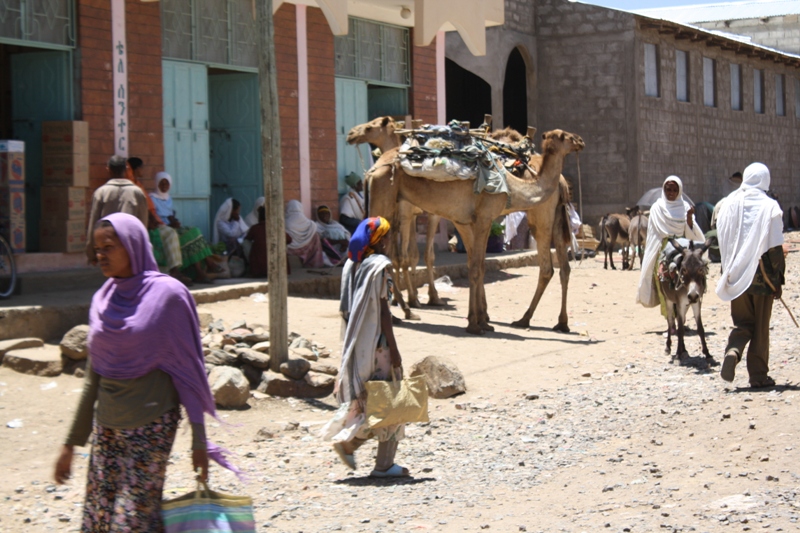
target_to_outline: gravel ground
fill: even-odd
[[[249,481],[240,484],[231,473],[212,468],[212,489],[253,496],[258,531],[304,532],[468,531],[798,531],[800,472],[795,438],[798,428],[797,330],[779,303],[773,310],[771,374],[779,384],[773,390],[755,391],[749,388],[744,364],[732,385],[718,378],[719,364],[706,365],[695,334],[686,339],[691,358],[682,364],[664,354],[664,322],[656,310],[646,310],[633,304],[639,272],[604,271],[597,259],[573,268],[569,296],[571,335],[552,333],[559,306],[558,278],[548,290],[529,330],[515,330],[508,323],[520,317],[536,284],[536,267],[494,273],[487,277],[487,298],[497,331],[479,338],[465,334],[467,289],[462,281],[444,294],[449,304],[445,309],[421,309],[422,322],[405,323],[395,329],[406,368],[429,354],[451,358],[465,375],[468,393],[448,400],[431,400],[430,423],[409,426],[396,461],[412,470],[412,478],[394,481],[369,479],[376,445],[370,442],[357,453],[358,469],[351,474],[316,433],[337,408],[334,399],[304,400],[253,397],[247,410],[221,412],[221,422],[209,422],[211,438],[234,452]],[[79,531],[88,448],[77,449],[73,482],[60,488],[51,483],[52,467],[78,398],[81,382],[74,377],[43,378],[21,375],[0,367],[0,433],[3,443],[0,518],[0,531]],[[334,299],[289,298],[289,328],[334,350],[331,364],[339,363],[339,323]],[[165,498],[193,490],[189,451],[190,436],[183,422],[171,459]],[[704,301],[704,321],[712,354],[720,362],[730,326],[728,307],[710,290]],[[225,322],[266,323],[266,303],[247,298],[201,306]],[[789,253],[785,299],[798,315],[798,254]],[[719,276],[719,265],[711,265],[710,288]],[[22,420],[21,428],[6,427],[13,418]]]

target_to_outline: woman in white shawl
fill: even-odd
[[[245,254],[241,247],[241,242],[247,233],[248,227],[240,216],[240,204],[235,198],[228,198],[219,208],[215,217],[213,232],[213,243],[216,244],[222,241],[226,246],[226,250],[229,255],[236,255],[244,258]]]
[[[351,235],[351,233],[341,224],[332,219],[330,208],[325,205],[320,205],[317,210],[317,219],[316,223],[317,229],[322,238],[326,240],[333,245],[341,247],[340,249],[346,251]]]
[[[304,268],[319,268],[333,265],[323,252],[322,241],[315,223],[304,215],[302,204],[296,200],[290,200],[285,207],[285,225],[286,233],[291,237],[291,241],[287,246],[287,254],[298,256]]]
[[[747,366],[751,387],[775,386],[774,380],[768,376],[769,342],[769,325],[773,301],[781,297],[785,266],[783,250],[782,218],[783,214],[777,202],[766,195],[770,182],[769,170],[762,163],[752,163],[745,170],[741,187],[728,196],[718,214],[717,227],[723,273],[716,286],[716,293],[722,300],[731,302],[731,311],[734,327],[730,334],[720,376],[727,381],[733,381],[736,367],[747,344]]]
[[[255,202],[252,210],[244,218],[245,223],[247,224],[248,228],[253,226],[259,223],[258,208],[265,206],[265,198],[266,197],[262,196],[257,198]]]
[[[705,241],[704,235],[694,219],[694,209],[687,201],[683,200],[683,188],[682,181],[675,175],[667,177],[663,184],[661,198],[654,203],[650,211],[644,260],[641,271],[636,301],[646,307],[655,307],[664,299],[660,292],[657,276],[658,258],[668,237],[683,237],[696,241]]]
[[[375,429],[370,428],[365,418],[366,380],[390,380],[393,371],[398,379],[402,379],[402,362],[392,329],[392,316],[389,309],[389,298],[391,291],[391,262],[385,254],[389,229],[389,222],[381,216],[362,220],[350,242],[347,261],[342,275],[340,311],[345,323],[341,366],[336,381],[335,394],[341,405],[334,418],[322,428],[322,439],[334,442],[333,448],[348,468],[355,469],[354,452],[370,438],[375,437],[379,442],[375,468],[370,475],[374,477],[404,477],[409,475],[409,470],[394,463],[398,442],[404,438],[404,424]]]

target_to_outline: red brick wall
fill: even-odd
[[[281,137],[281,152],[283,171],[284,200],[300,199],[298,132],[298,96],[297,73],[296,18],[296,7],[292,4],[284,3],[274,15],[275,41],[275,46]]]
[[[129,155],[141,157],[147,165],[145,171],[149,180],[156,171],[163,169],[164,160],[163,143],[160,12],[158,3],[143,3],[137,0],[127,0],[126,5],[126,29],[128,45],[129,139]],[[80,82],[81,107],[78,118],[88,122],[90,130],[90,189],[94,190],[107,180],[106,165],[108,159],[114,152],[111,21],[110,4],[108,0],[78,0],[77,7],[78,44],[80,51]]]
[[[414,119],[421,119],[426,123],[436,124],[437,120],[436,66],[436,40],[427,47],[412,46],[411,69],[412,85],[410,89],[410,112]],[[410,41],[413,43],[413,28]]]
[[[110,2],[106,0],[78,0],[77,5],[77,33],[80,56],[80,79],[79,86],[81,106],[77,118],[89,122],[90,138],[90,189],[95,189],[106,181],[106,162],[114,152],[114,146],[111,55],[111,19]]]
[[[334,37],[322,11],[317,8],[308,8],[307,15],[309,98],[311,189],[312,210],[323,203],[331,208],[334,219],[338,219],[337,158],[336,132],[335,70]]]

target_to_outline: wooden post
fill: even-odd
[[[273,0],[256,0],[257,11],[259,60],[259,85],[261,120],[261,138],[263,169],[268,259],[268,285],[270,350],[270,369],[278,373],[280,364],[288,359],[288,315],[287,308],[288,286],[286,267],[285,229],[282,178],[281,144],[276,65],[274,41]]]

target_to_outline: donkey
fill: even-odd
[[[640,267],[642,266],[644,253],[647,237],[648,215],[644,212],[639,211],[638,207],[629,210],[629,215],[631,218],[629,229],[629,238],[630,244],[633,249],[630,266],[631,271],[635,265],[635,259],[638,251],[640,262]]]
[[[599,244],[597,250],[603,249],[605,253],[604,258],[604,269],[608,268],[609,261],[612,269],[616,270],[613,260],[613,253],[618,240],[622,246],[622,270],[629,270],[629,230],[630,220],[626,215],[620,214],[607,214],[602,219],[600,223],[600,235],[601,239]]]
[[[675,327],[675,320],[677,316],[677,328],[678,344],[676,357],[681,361],[689,357],[685,347],[684,338],[686,315],[690,305],[694,314],[698,333],[702,344],[702,352],[708,361],[713,360],[707,347],[701,315],[702,298],[706,290],[706,279],[708,271],[708,262],[702,258],[712,242],[708,241],[698,247],[690,239],[687,248],[672,237],[669,242],[676,252],[665,257],[666,249],[662,253],[659,277],[661,287],[666,300],[668,329],[666,347],[666,353],[671,355],[671,337]],[[672,255],[671,261],[668,256]]]

